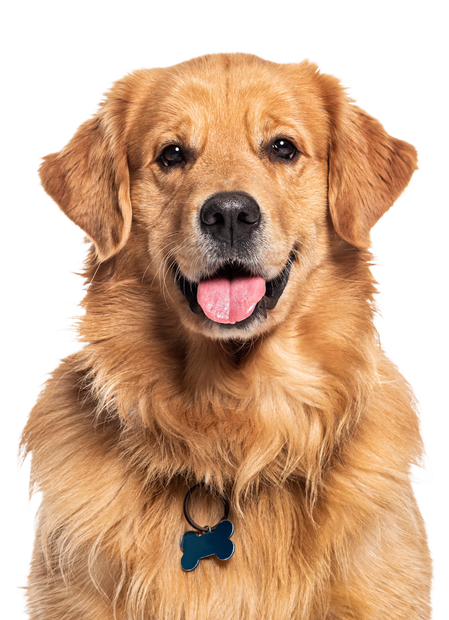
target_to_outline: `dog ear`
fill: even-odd
[[[96,116],[82,124],[72,139],[62,151],[45,157],[39,171],[42,184],[45,190],[55,201],[66,215],[86,232],[95,244],[98,258],[102,262],[119,251],[126,242],[130,231],[132,212],[130,196],[129,177],[124,133],[126,118],[125,103],[113,94],[121,87],[118,82]]]
[[[331,76],[320,75],[325,104],[328,113],[330,133],[328,182],[328,196],[330,212],[335,229],[342,238],[357,247],[366,248],[370,245],[370,230],[379,219],[393,204],[405,188],[417,166],[417,154],[414,146],[390,136],[378,121],[353,104],[349,100],[339,82]]]

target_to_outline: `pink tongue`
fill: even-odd
[[[243,320],[250,316],[256,305],[264,295],[266,291],[265,280],[261,277],[247,277],[237,277],[231,280],[227,278],[220,277],[209,280],[202,281],[198,284],[197,299],[199,304],[208,318],[218,323],[233,324]]]

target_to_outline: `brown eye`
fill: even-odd
[[[168,167],[176,165],[186,161],[182,149],[177,145],[170,145],[165,148],[161,153],[160,160],[164,166]]]
[[[278,157],[289,160],[293,158],[296,154],[298,152],[296,148],[293,143],[286,139],[281,138],[274,141],[272,145],[272,152]]]

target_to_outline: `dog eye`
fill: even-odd
[[[292,159],[297,152],[297,150],[293,143],[283,138],[280,138],[273,142],[272,147],[272,152],[278,157],[285,159]]]
[[[162,152],[160,158],[163,165],[167,167],[175,165],[184,162],[185,158],[182,149],[177,145],[170,145],[165,148]]]

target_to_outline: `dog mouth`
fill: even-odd
[[[192,312],[199,315],[203,315],[213,322],[225,327],[245,327],[256,318],[267,319],[267,311],[275,308],[287,284],[294,259],[294,254],[292,251],[284,268],[273,280],[266,281],[261,275],[256,275],[243,265],[232,262],[227,262],[211,276],[201,280],[197,283],[190,281],[185,277],[175,265],[177,283],[183,295],[188,302]]]

